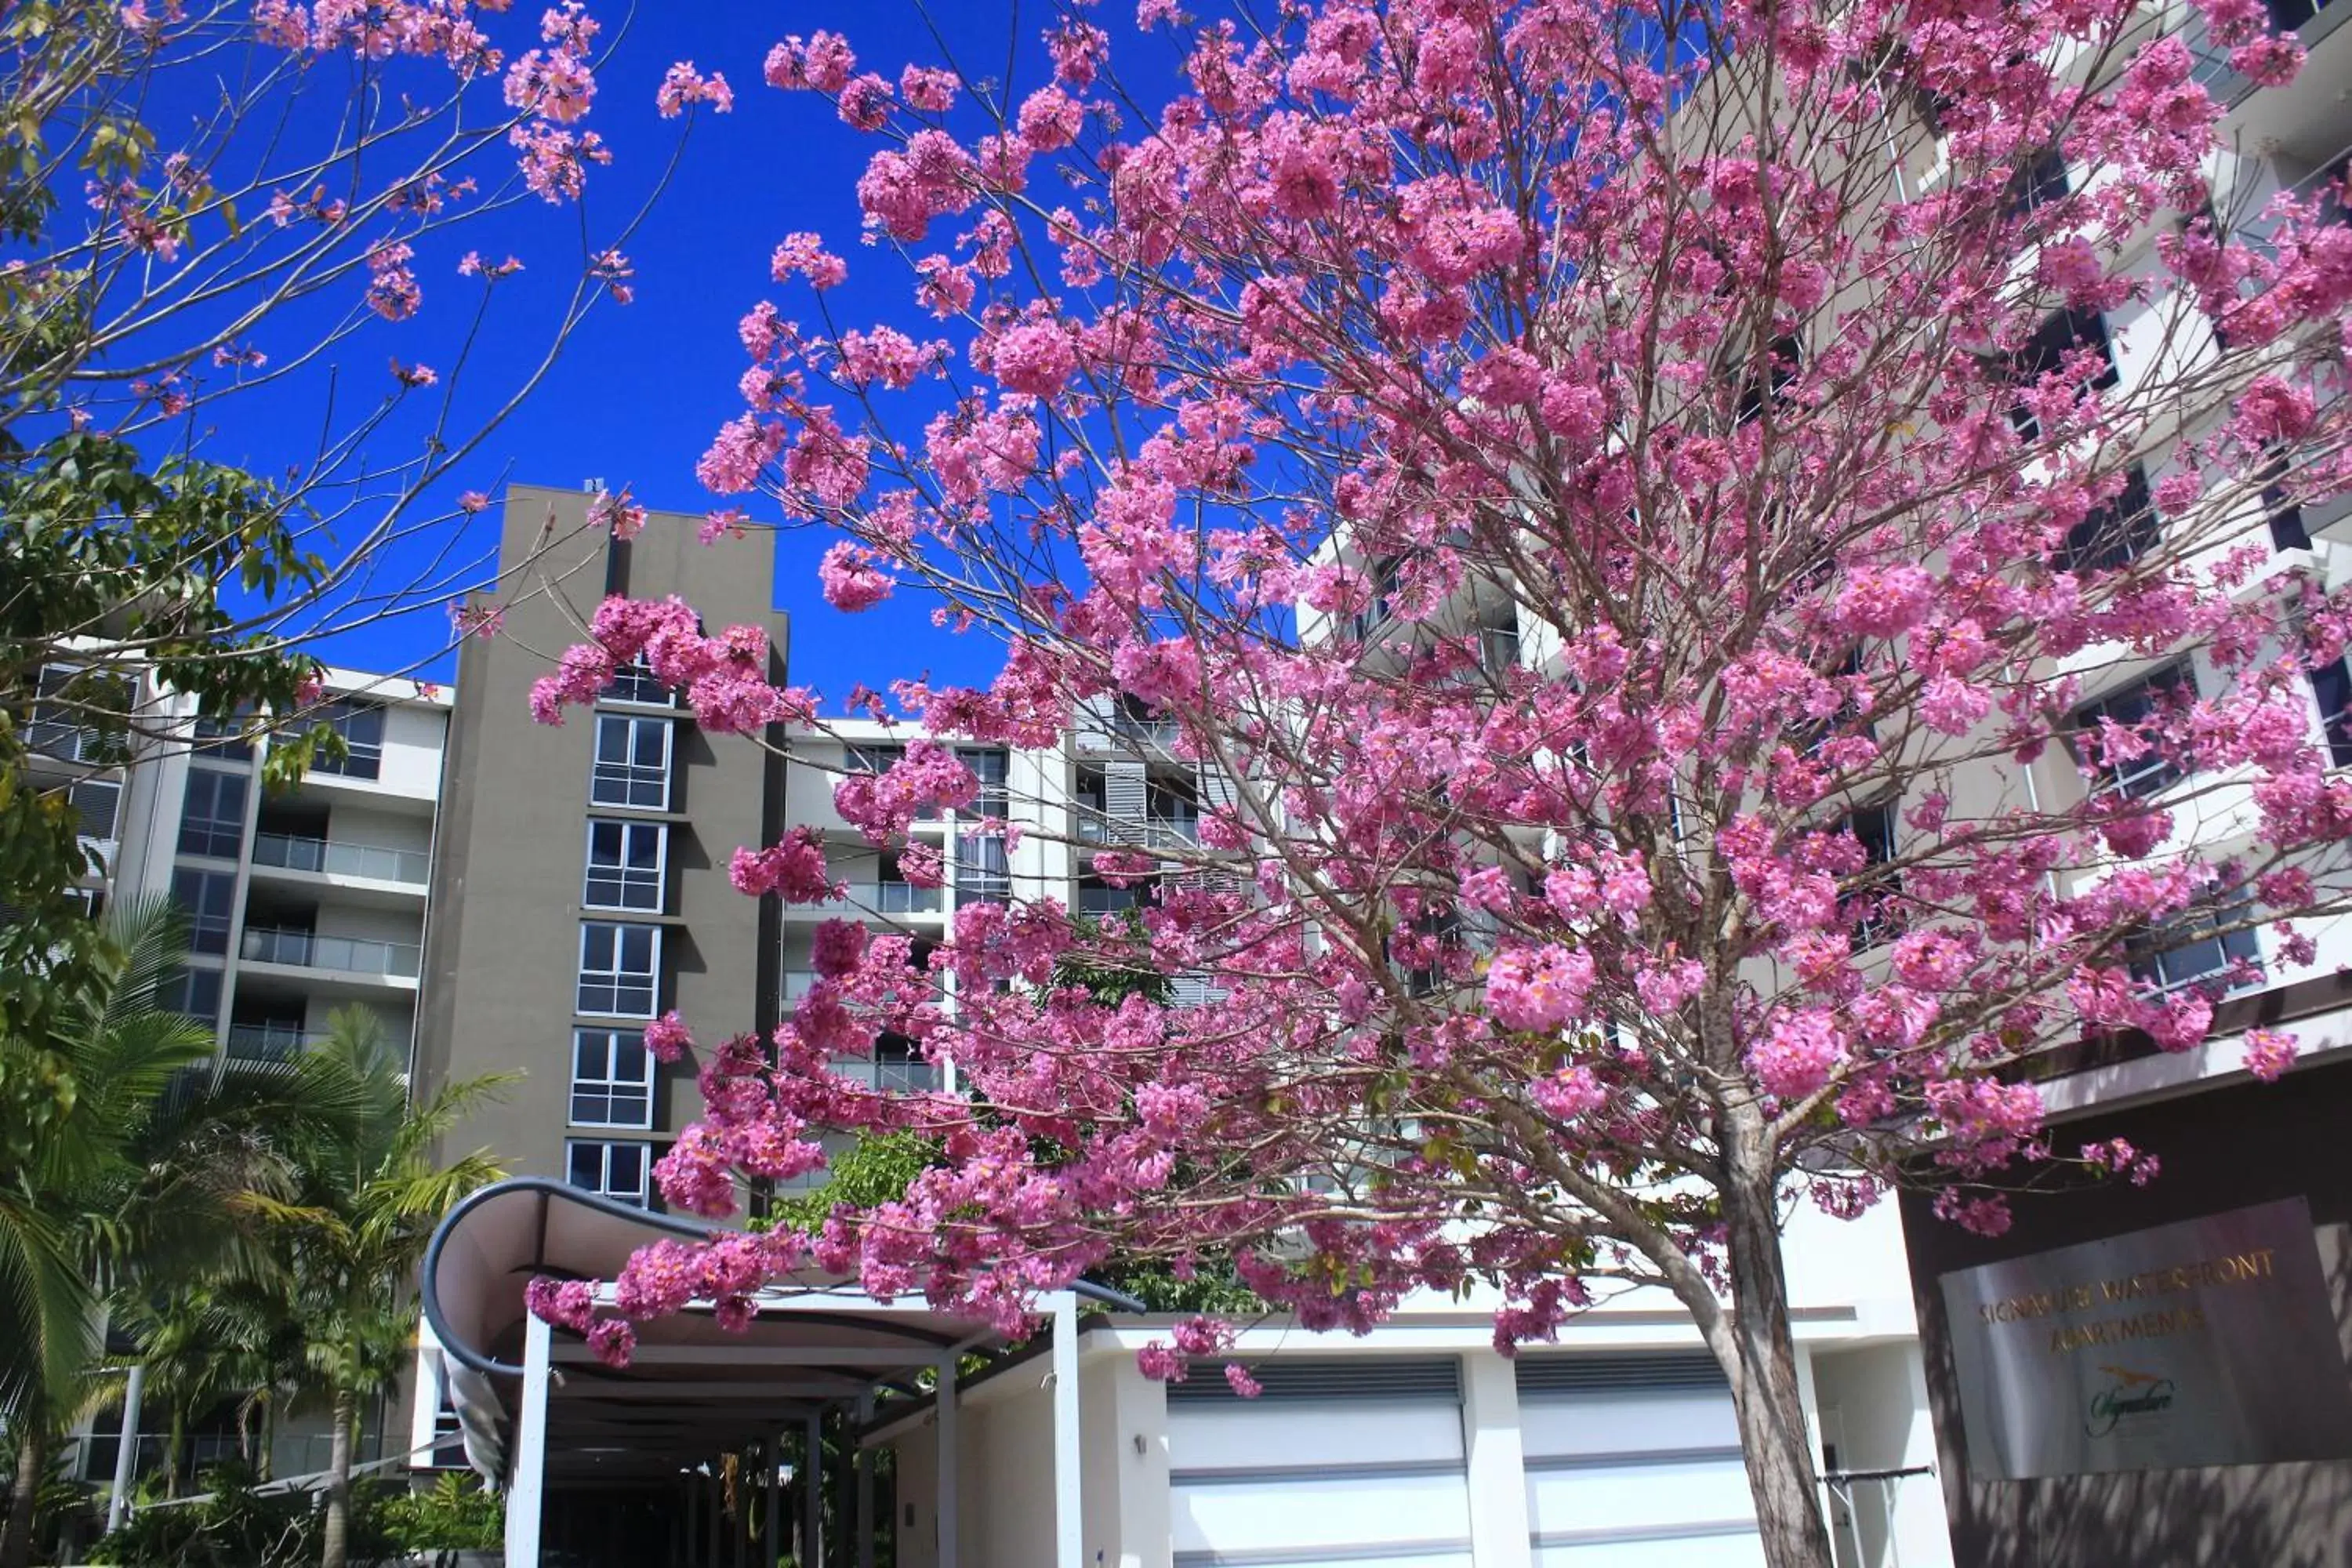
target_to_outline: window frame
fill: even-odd
[[[183,791],[175,854],[235,862],[241,857],[246,838],[248,773],[191,766]],[[212,796],[207,810],[217,812],[221,791],[232,788],[236,797],[233,822],[213,814],[198,818],[192,801],[200,781],[209,781]],[[191,827],[200,822],[205,826],[200,847],[191,845]],[[219,846],[225,834],[228,837],[228,847],[224,851]]]
[[[2124,724],[2139,725],[2158,710],[2152,695],[2160,686],[2186,690],[2193,701],[2199,689],[2192,663],[2180,658],[2156,668],[2077,706],[2073,713],[2071,735],[2095,731],[2099,718],[2111,717],[2114,708],[2137,695],[2145,701],[2141,711]],[[2156,751],[2147,756],[2119,767],[2102,759],[2090,764],[2097,775],[2088,793],[2093,799],[2115,795],[2127,800],[2145,801],[2159,795],[2191,775],[2194,770],[2180,760]],[[2079,764],[2087,761],[2084,751],[2069,743]]]
[[[2226,982],[2227,973],[2242,960],[2260,964],[2263,957],[2258,931],[2242,921],[2252,907],[2251,890],[2243,889],[2213,889],[2160,925],[2150,928],[2126,942],[2126,965],[2136,979],[2166,995],[2210,981],[2221,994],[2241,988]],[[2219,953],[2220,963],[2191,973],[2173,976],[2165,973],[2164,959],[2210,945]],[[2210,928],[2236,923],[2239,929],[2221,933]]]
[[[236,872],[193,866],[175,866],[173,869],[170,898],[185,919],[188,953],[226,959],[232,937],[236,934]],[[207,909],[183,897],[182,887],[184,879],[195,879],[203,883],[207,896],[217,887],[223,890],[218,911]],[[204,945],[205,936],[216,933],[219,943],[215,948]]]
[[[2137,562],[2160,542],[2161,521],[2155,509],[2145,466],[2135,461],[2127,470],[2124,488],[2114,499],[2093,508],[2070,530],[2057,555],[2060,569],[2075,574],[2120,571]]]
[[[654,1129],[656,1094],[656,1064],[639,1030],[582,1026],[573,1028],[567,1111],[569,1126],[646,1131]],[[642,1068],[639,1078],[622,1077],[617,1071],[620,1055],[625,1048],[634,1048]],[[604,1076],[583,1075],[582,1058],[583,1050],[602,1050]],[[636,1120],[617,1119],[616,1103],[642,1096],[642,1115]],[[583,1095],[604,1102],[604,1117],[599,1118],[583,1112]]]
[[[383,703],[340,695],[319,707],[310,716],[311,727],[325,726],[342,738],[346,755],[341,759],[314,754],[308,770],[310,773],[374,782],[381,780],[387,737],[389,707]],[[373,718],[375,733],[373,740],[353,738],[354,722]]]
[[[595,718],[591,751],[590,805],[604,809],[667,812],[675,796],[676,769],[676,721],[649,715],[598,712]],[[637,725],[656,726],[663,736],[658,804],[647,805],[632,797],[651,766],[636,761]],[[626,726],[627,740],[623,761],[608,763],[604,757],[604,738],[608,726]],[[624,798],[612,800],[600,793],[607,781],[607,768],[619,770],[610,776],[622,785]]]
[[[677,707],[676,692],[656,679],[642,658],[616,666],[612,679],[599,691],[598,703],[674,710]],[[657,694],[648,697],[643,694],[648,688]]]
[[[575,981],[575,1017],[649,1020],[660,1015],[662,997],[663,927],[656,923],[616,921],[583,921],[581,930]],[[635,989],[639,972],[621,967],[628,932],[643,931],[650,936],[649,962],[643,979],[648,1000],[643,1012],[620,1011],[625,987]],[[613,969],[590,969],[590,945],[600,931],[613,932]],[[593,984],[609,993],[610,1008],[590,1006],[590,988]]]
[[[654,1150],[651,1142],[644,1140],[585,1139],[565,1139],[565,1183],[572,1187],[635,1207],[650,1209],[652,1205]],[[614,1151],[621,1149],[633,1151],[639,1163],[638,1184],[633,1191],[616,1192],[612,1185]],[[594,1186],[579,1182],[575,1174],[580,1155],[589,1150],[597,1151],[601,1180]]]
[[[586,820],[583,839],[583,909],[637,914],[667,914],[668,823],[640,818],[590,817]],[[650,831],[655,837],[656,852],[649,904],[602,901],[597,898],[599,871],[623,900],[641,887],[642,868],[635,867],[629,858],[630,841],[641,831]],[[621,859],[608,865],[598,860],[596,844],[601,830],[613,829],[620,835]]]

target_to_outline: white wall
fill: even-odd
[[[1811,1357],[1816,1402],[1826,1421],[1832,1411],[1841,1441],[1840,1464],[1847,1470],[1892,1469],[1937,1464],[1937,1452],[1917,1345],[1891,1344],[1843,1351],[1817,1350]],[[1953,1560],[1938,1476],[1908,1477],[1885,1489],[1874,1483],[1858,1483],[1851,1492],[1863,1556],[1852,1565],[1841,1555],[1841,1568],[1948,1568]]]

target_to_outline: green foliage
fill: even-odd
[[[89,1552],[90,1563],[134,1568],[303,1568],[318,1560],[322,1523],[317,1498],[307,1491],[257,1492],[252,1474],[235,1467],[223,1467],[205,1476],[205,1500],[145,1508],[134,1512],[122,1529],[102,1537]],[[355,1564],[395,1563],[408,1548],[399,1522],[405,1497],[390,1483],[363,1483],[353,1489],[351,1562]]]
[[[895,1132],[862,1139],[832,1159],[828,1183],[821,1188],[772,1203],[765,1227],[809,1232],[820,1227],[839,1204],[860,1209],[899,1199],[920,1172],[940,1161],[940,1145],[908,1132]]]
[[[384,1500],[380,1512],[383,1532],[394,1544],[410,1553],[493,1550],[502,1546],[505,1517],[504,1498],[485,1489],[476,1477],[443,1474],[431,1488],[394,1494]]]
[[[91,768],[125,759],[138,736],[141,681],[152,678],[195,699],[201,714],[218,719],[261,710],[293,713],[317,664],[268,632],[246,628],[224,594],[273,595],[316,586],[324,566],[301,547],[295,508],[287,496],[240,470],[184,456],[152,459],[126,439],[71,429],[26,449],[0,428],[0,581],[41,584],[39,593],[0,593],[0,900],[17,913],[0,931],[0,1030],[38,1032],[53,1006],[84,994],[104,966],[105,945],[69,892],[76,880],[99,868],[82,843],[68,789]],[[280,775],[308,760],[302,748],[272,749],[271,765]],[[38,1097],[38,1089],[0,1079],[0,1105]]]
[[[1113,1007],[1135,994],[1155,1005],[1166,1006],[1172,994],[1171,981],[1153,964],[1148,937],[1129,921],[1118,916],[1082,919],[1076,922],[1076,936],[1085,952],[1075,948],[1056,960],[1053,976],[1055,986],[1083,988],[1097,1003]],[[1133,960],[1129,962],[1106,950],[1121,944],[1132,949]]]

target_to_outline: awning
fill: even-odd
[[[707,1311],[689,1310],[637,1326],[637,1349],[627,1369],[605,1367],[577,1337],[558,1330],[548,1351],[557,1386],[546,1405],[545,1464],[549,1481],[591,1475],[667,1475],[864,1396],[913,1394],[913,1378],[957,1354],[1002,1349],[1004,1338],[988,1326],[931,1310],[919,1299],[883,1303],[866,1295],[854,1279],[812,1269],[772,1282],[748,1330],[730,1333]],[[494,1439],[512,1398],[496,1382],[524,1377],[529,1319],[524,1292],[533,1278],[613,1279],[637,1248],[666,1237],[699,1241],[724,1232],[696,1220],[631,1207],[546,1177],[514,1177],[472,1193],[444,1218],[429,1244],[422,1276],[422,1311],[450,1367],[449,1386],[478,1469],[504,1470]],[[1080,1281],[1075,1294],[1120,1310],[1141,1310],[1141,1304],[1105,1288]]]

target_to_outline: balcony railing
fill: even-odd
[[[253,860],[257,865],[306,872],[354,877],[419,885],[426,883],[429,873],[429,856],[424,851],[394,848],[345,840],[262,832],[256,836]]]
[[[233,1024],[228,1030],[226,1055],[235,1061],[281,1062],[296,1059],[311,1045],[324,1037],[323,1034],[296,1026]]]
[[[1081,805],[1076,812],[1076,834],[1081,842],[1163,847],[1188,846],[1198,842],[1199,820],[1197,814],[1175,816],[1154,815],[1144,820],[1112,816],[1097,808]]]
[[[940,1069],[919,1058],[846,1057],[833,1058],[827,1064],[833,1072],[877,1092],[907,1094],[935,1092],[943,1086]]]
[[[245,961],[384,977],[415,978],[420,973],[420,950],[416,945],[361,939],[324,936],[299,930],[251,928],[245,931],[240,952]]]

